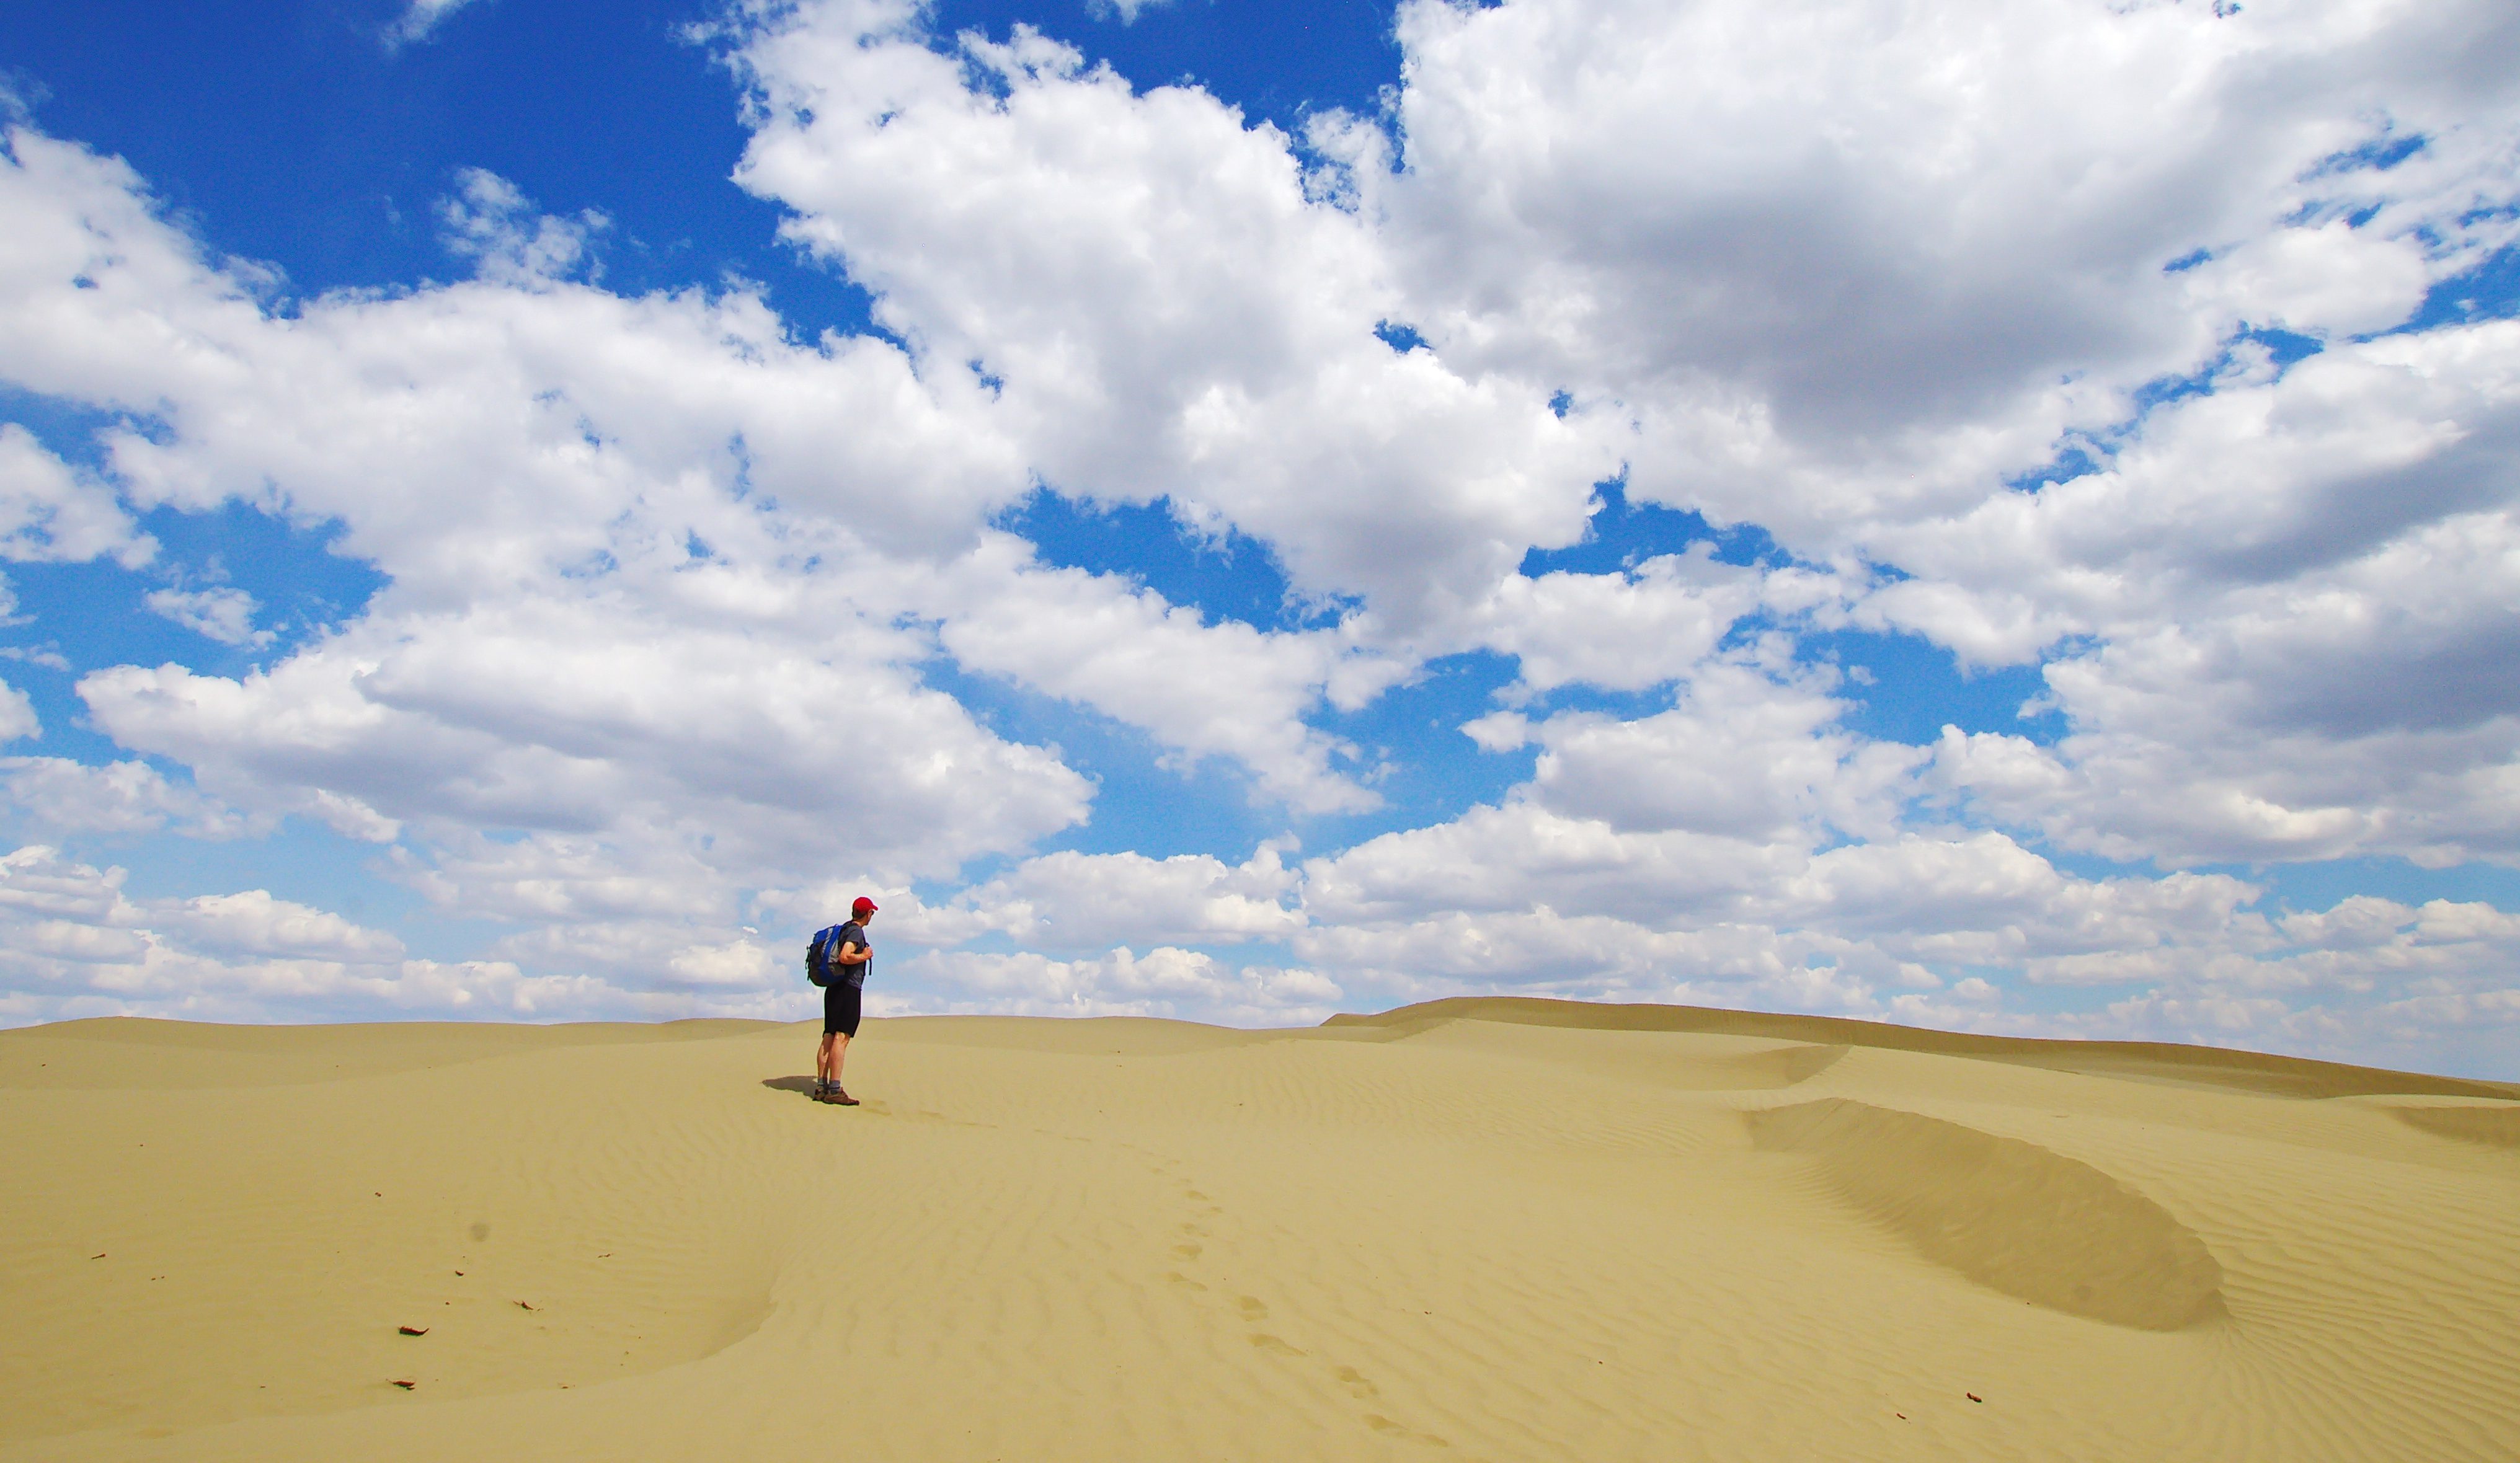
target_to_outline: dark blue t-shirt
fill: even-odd
[[[873,963],[871,942],[862,925],[853,920],[842,925],[830,944],[831,962],[834,983],[862,990]],[[842,963],[838,958],[842,948],[853,943],[868,953],[867,960],[854,964]]]

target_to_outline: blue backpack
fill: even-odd
[[[817,932],[811,939],[806,955],[806,976],[810,984],[816,987],[829,987],[832,983],[833,971],[831,956],[836,953],[842,926],[834,925]]]

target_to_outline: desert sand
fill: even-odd
[[[0,1459],[1287,1460],[1292,1459],[2508,1459],[2520,1456],[2520,1087],[2189,1048],[2002,1041],[1801,1017],[1469,999],[1269,1034],[1148,1020],[909,1019],[871,1022],[848,1059],[854,1111],[807,1099],[814,1028],[726,1021],[652,1026],[238,1028],[115,1019],[0,1032]]]

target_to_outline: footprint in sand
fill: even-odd
[[[1328,1370],[1353,1400],[1364,1401],[1379,1397],[1379,1388],[1353,1366],[1335,1365]],[[1448,1441],[1434,1435],[1418,1433],[1378,1414],[1366,1414],[1363,1420],[1377,1433],[1433,1446],[1450,1447]],[[1301,1357],[1310,1354],[1273,1334],[1253,1330],[1245,1339],[1254,1350],[1279,1356]],[[1237,1295],[1233,1302],[1244,1322],[1255,1324],[1268,1319],[1269,1307],[1255,1295]],[[1167,1278],[1195,1289],[1206,1289],[1176,1272],[1168,1272]]]
[[[1450,1447],[1448,1441],[1438,1436],[1417,1432],[1378,1414],[1365,1414],[1363,1421],[1376,1432],[1392,1438],[1401,1439],[1435,1447]]]

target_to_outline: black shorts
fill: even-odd
[[[858,1032],[861,1019],[862,990],[836,981],[826,988],[826,1010],[825,1035],[838,1034],[854,1039]]]

